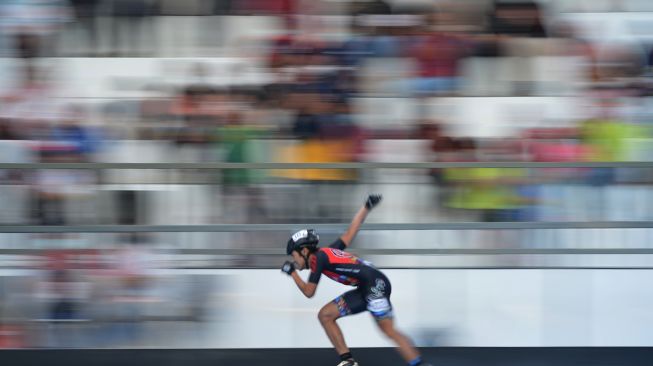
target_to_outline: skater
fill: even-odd
[[[338,366],[359,366],[347,345],[336,319],[368,310],[374,318],[381,331],[397,345],[399,352],[409,366],[431,366],[422,362],[419,351],[412,345],[411,340],[396,329],[393,320],[393,309],[390,301],[391,285],[387,277],[370,263],[360,259],[344,251],[351,243],[368,214],[381,200],[381,195],[370,195],[354,217],[345,233],[325,249],[318,247],[319,235],[312,229],[301,230],[291,236],[287,244],[286,254],[293,256],[293,261],[286,261],[282,267],[282,271],[290,276],[304,295],[310,299],[314,294],[322,274],[337,282],[356,287],[324,305],[318,314],[319,320],[333,346],[342,359]],[[304,282],[295,270],[311,269],[308,282]]]

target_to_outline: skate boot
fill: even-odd
[[[342,361],[336,366],[359,366],[359,364],[353,359],[350,359]]]

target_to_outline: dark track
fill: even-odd
[[[289,366],[294,365],[317,366],[336,366],[339,360],[332,349],[318,349],[193,349],[173,350],[145,349],[133,350],[8,350],[0,351],[0,365],[14,366],[33,365],[62,366],[211,366],[223,365],[244,366]],[[423,348],[424,357],[436,366],[625,366],[653,365],[653,348],[480,348],[442,348]],[[405,365],[393,349],[383,348],[353,349],[353,352],[361,366],[399,366]]]

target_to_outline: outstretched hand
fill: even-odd
[[[379,204],[382,199],[382,196],[379,194],[375,194],[377,195],[369,195],[365,203],[365,207],[369,210],[373,209],[375,206]]]

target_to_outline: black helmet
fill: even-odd
[[[316,248],[319,241],[319,236],[314,229],[303,229],[293,234],[290,238],[287,243],[287,250],[286,252],[288,256],[295,250],[301,250],[302,247]]]

